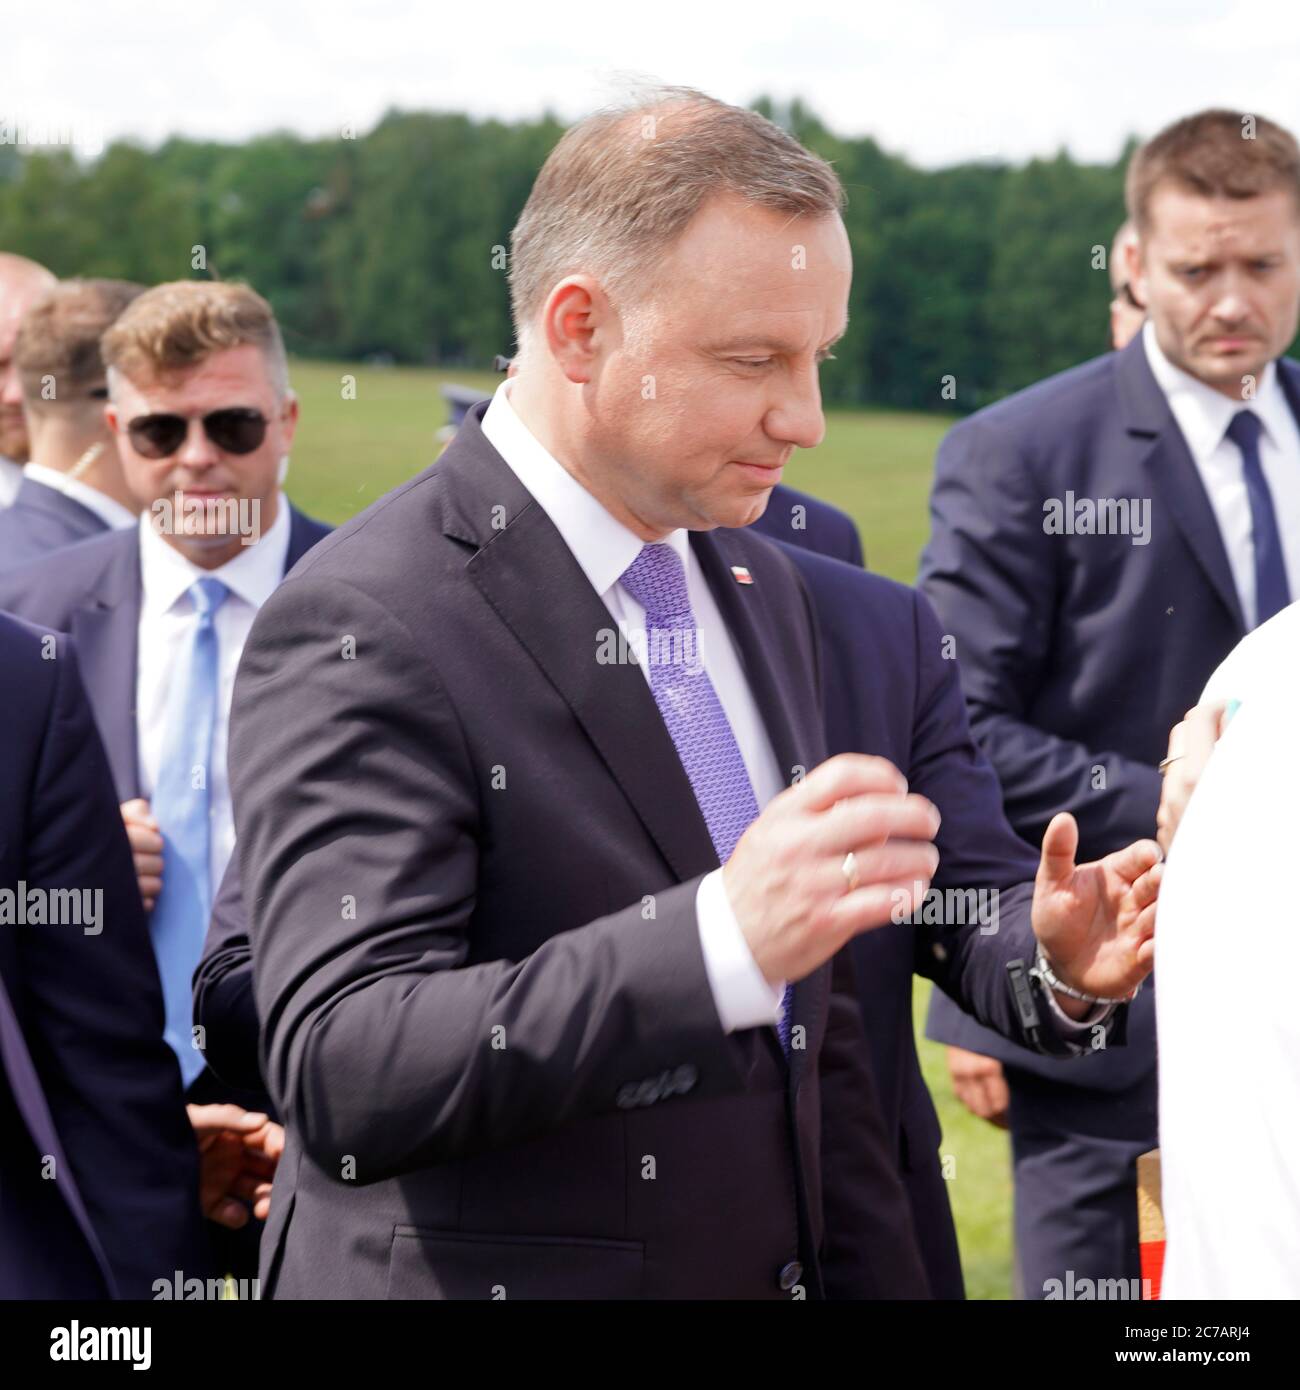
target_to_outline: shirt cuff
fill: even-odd
[[[720,868],[704,876],[699,884],[696,901],[697,924],[706,973],[716,1008],[724,1033],[762,1026],[776,1026],[786,983],[770,985],[758,967],[734,916]]]
[[[1082,1019],[1078,1020],[1072,1018],[1061,1008],[1054,990],[1049,988],[1045,990],[1048,1004],[1058,1031],[1064,1039],[1073,1041],[1106,1021],[1118,1006],[1113,1003],[1095,1005],[1092,1011]]]

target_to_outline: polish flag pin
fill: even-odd
[[[731,566],[731,572],[736,582],[742,585],[752,585],[754,582],[753,577],[747,567],[741,566]]]

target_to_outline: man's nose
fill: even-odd
[[[1251,311],[1250,305],[1238,280],[1233,276],[1226,280],[1214,302],[1212,310],[1213,317],[1226,324],[1236,325],[1250,317]]]
[[[20,407],[22,403],[21,383],[16,368],[10,365],[0,369],[0,405],[12,408]]]
[[[219,453],[208,437],[201,419],[190,419],[188,423],[187,435],[176,455],[177,463],[193,469],[205,469],[219,461]]]
[[[765,430],[771,437],[804,449],[814,448],[822,442],[825,434],[825,423],[816,368],[801,376],[790,388],[781,401],[769,412]]]

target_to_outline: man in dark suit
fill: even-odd
[[[13,506],[0,512],[0,570],[9,569],[105,531],[134,527],[140,506],[128,489],[114,438],[105,421],[106,375],[99,344],[102,336],[143,287],[121,281],[89,280],[61,282],[26,313],[17,338],[13,359],[21,386],[31,451]]]
[[[522,362],[486,408],[475,408],[439,463],[323,541],[264,607],[244,654],[232,716],[231,766],[265,1070],[288,1133],[263,1245],[263,1285],[279,1297],[905,1296],[927,1291],[871,1076],[844,942],[919,902],[936,862],[934,809],[881,760],[847,755],[825,763],[812,614],[787,554],[739,528],[759,515],[791,452],[822,437],[816,366],[844,326],[851,263],[834,172],[761,117],[677,89],[580,123],[552,151],[514,232],[511,287]],[[1084,986],[1129,986],[1146,971],[1155,885],[1142,850],[1092,873],[1077,902],[1042,925],[1062,970]],[[1029,939],[1014,930],[978,949],[948,933],[977,1013],[1015,1030],[1004,966]],[[582,211],[612,209],[595,237]]]
[[[934,532],[922,560],[921,582],[956,647],[976,738],[999,774],[1012,826],[1029,839],[1062,807],[1076,815],[1084,853],[1099,854],[1154,830],[1167,737],[1240,636],[1289,601],[1300,560],[1300,367],[1278,356],[1294,337],[1300,313],[1300,152],[1290,134],[1263,118],[1207,111],[1174,124],[1136,153],[1126,194],[1139,241],[1129,252],[1128,277],[1150,321],[1124,350],[1085,364],[980,412],[950,432],[939,451],[932,503]],[[1052,1278],[1138,1278],[1135,1157],[1157,1143],[1153,993],[1144,990],[1132,1007],[1126,1050],[1098,1050],[1065,1086],[1059,1073],[978,1027],[935,994],[929,1036],[1003,1060],[1010,1088],[1019,1258],[1026,1297],[1040,1297]]]
[[[752,529],[773,539],[860,567],[866,564],[858,529],[848,515],[812,496],[781,484],[773,489],[768,505],[762,514],[752,525]]]
[[[6,737],[0,741],[0,1179],[0,1298],[150,1298],[158,1279],[171,1288],[176,1271],[202,1278],[209,1272],[199,1210],[197,1152],[185,1115],[176,1058],[162,1041],[163,1002],[112,782],[70,647],[61,640],[0,614],[0,707],[5,711]]]
[[[212,893],[230,859],[234,836],[225,758],[230,691],[243,642],[261,603],[327,529],[291,508],[279,488],[297,414],[271,309],[246,286],[189,282],[157,287],[136,299],[103,340],[112,396],[110,412],[131,490],[145,510],[138,526],[92,539],[0,576],[0,608],[73,636],[122,807],[167,1002],[167,1038],[180,1062],[188,1101],[197,1106],[237,1103],[254,1114],[267,1110],[265,1093],[233,1093],[203,1065],[203,1034],[192,1029],[191,981],[211,911]],[[256,1256],[253,1232],[223,1252],[227,1271],[251,1275]],[[249,1222],[246,1211],[228,1213],[236,1226]]]

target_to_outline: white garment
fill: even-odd
[[[1248,630],[1256,625],[1255,565],[1250,508],[1241,449],[1225,435],[1232,418],[1245,408],[1255,413],[1263,426],[1259,443],[1260,462],[1272,497],[1292,598],[1300,598],[1300,430],[1280,384],[1275,363],[1265,365],[1252,400],[1232,400],[1168,361],[1158,345],[1153,324],[1148,320],[1142,331],[1147,360],[1182,433],[1206,491],[1219,528]]]
[[[30,462],[22,470],[26,476],[67,496],[92,512],[111,529],[127,529],[136,523],[137,515],[109,496],[78,479],[43,465]]]
[[[214,898],[234,847],[235,835],[227,765],[228,720],[236,668],[257,611],[280,584],[285,572],[290,536],[289,501],[280,494],[275,521],[258,542],[242,548],[239,554],[216,570],[204,570],[191,563],[154,530],[148,510],[140,518],[140,556],[143,596],[138,631],[136,720],[142,795],[151,801],[162,757],[168,696],[172,680],[184,679],[182,665],[198,618],[188,592],[198,578],[217,578],[231,591],[213,618],[218,644],[219,713],[213,739],[209,786],[211,819],[210,880]]]
[[[539,442],[511,407],[507,380],[499,386],[482,421],[483,434],[550,518],[630,646],[644,651],[645,610],[618,581],[646,543],[607,511]],[[779,767],[726,626],[690,546],[688,531],[679,528],[666,538],[683,562],[689,596],[699,635],[699,655],[731,725],[760,809],[788,784]],[[756,964],[733,914],[719,868],[703,878],[696,897],[697,917],[706,971],[724,1032],[774,1024],[779,1019],[783,985],[769,985]],[[640,666],[648,683],[649,667]]]
[[[1200,704],[1221,700],[1234,700],[1243,703],[1259,694],[1275,689],[1300,690],[1300,602],[1293,602],[1240,641],[1211,676],[1200,698]]]
[[[12,505],[21,484],[23,470],[21,465],[4,456],[0,456],[0,508]]]
[[[1299,692],[1292,641],[1289,672],[1260,683],[1246,662],[1229,657],[1227,677],[1243,700],[1216,748],[1183,817],[1171,850],[1161,891],[1156,953],[1160,1142],[1167,1245],[1161,1296],[1165,1298],[1300,1298],[1300,1014],[1294,999],[1300,972],[1300,908],[1286,881],[1296,854],[1295,788],[1300,778],[1300,743],[1294,735]],[[1295,605],[1247,639],[1261,656],[1285,631],[1299,638]]]

